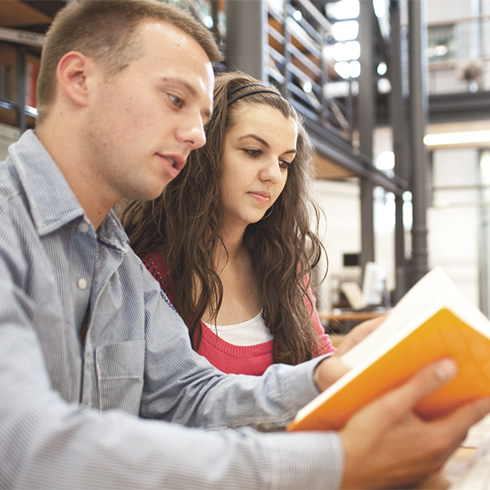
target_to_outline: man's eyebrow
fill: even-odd
[[[170,82],[177,83],[183,85],[188,92],[193,96],[197,96],[197,90],[183,78],[177,77],[163,77],[163,82]],[[209,108],[202,112],[205,120],[206,120],[204,124],[207,124],[211,118],[212,112]]]
[[[249,134],[245,135],[237,139],[241,140],[250,137],[256,140],[260,143],[267,148],[271,148],[268,142],[256,135],[252,133]],[[296,154],[298,150],[294,149],[287,150],[282,153],[284,154]]]
[[[194,86],[189,83],[185,78],[178,76],[161,76],[161,80],[164,82],[169,83],[174,83],[182,85],[193,95],[194,95],[198,92],[197,91]]]

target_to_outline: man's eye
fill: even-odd
[[[169,94],[169,97],[173,105],[179,108],[181,108],[184,102],[183,99],[180,98],[174,95]]]

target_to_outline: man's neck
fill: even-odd
[[[97,229],[105,218],[117,200],[111,201],[106,194],[100,188],[100,182],[90,169],[84,158],[83,144],[75,138],[67,138],[68,131],[57,131],[57,128],[43,125],[35,130],[37,136],[61,171],[92,225]]]

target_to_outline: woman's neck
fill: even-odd
[[[223,287],[223,294],[221,306],[216,319],[212,319],[209,310],[204,316],[203,320],[213,324],[215,320],[217,325],[228,325],[241,323],[255,317],[260,311],[262,307],[262,301],[258,293],[257,278],[254,274],[250,255],[242,240],[224,240],[225,248],[221,246],[215,263],[215,269],[221,280]]]
[[[219,248],[216,264],[222,264],[232,260],[239,259],[242,257],[245,250],[244,237],[246,227],[242,226],[229,226],[224,225],[221,236],[224,246]]]

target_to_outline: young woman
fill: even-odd
[[[132,246],[165,291],[179,313],[186,320],[194,348],[223,372],[261,375],[272,362],[295,364],[334,349],[320,322],[310,284],[312,269],[319,261],[323,248],[319,239],[311,230],[311,215],[318,221],[319,210],[308,196],[313,166],[313,148],[297,113],[288,101],[276,90],[241,72],[218,74],[215,84],[213,115],[207,126],[207,143],[202,149],[192,152],[184,169],[165,189],[161,197],[151,202],[133,202],[124,211],[123,218]]]

